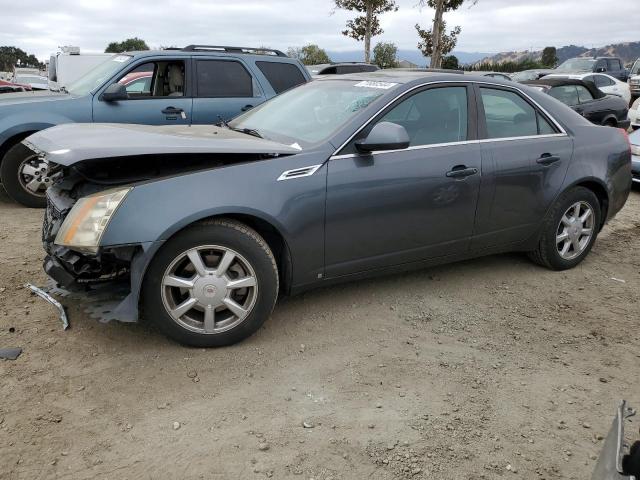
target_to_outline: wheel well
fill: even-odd
[[[9,149],[20,142],[27,137],[37,132],[37,130],[33,131],[22,132],[11,137],[4,142],[0,147],[0,163],[1,163]]]
[[[616,118],[612,116],[608,116],[603,122],[602,125],[615,127],[618,123]]]
[[[210,220],[216,218],[226,218],[235,220],[244,224],[253,229],[265,239],[276,259],[280,281],[280,293],[286,295],[290,292],[292,269],[292,265],[290,253],[287,243],[281,233],[272,225],[268,222],[258,217],[244,214],[225,214],[201,219],[199,222]]]
[[[597,197],[599,201],[602,215],[600,229],[604,225],[608,210],[609,204],[608,194],[605,188],[600,184],[594,181],[586,181],[575,185],[584,187],[592,191]]]

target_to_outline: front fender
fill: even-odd
[[[290,249],[292,261],[292,284],[313,282],[323,272],[324,256],[324,206],[326,190],[326,165],[316,171],[313,175],[285,181],[276,181],[283,171],[319,163],[318,156],[300,154],[292,156],[232,165],[135,185],[113,216],[101,240],[101,246],[164,242],[189,225],[208,217],[230,215],[249,215],[268,223],[279,231]]]

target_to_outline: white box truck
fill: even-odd
[[[96,66],[105,61],[114,54],[107,53],[100,53],[80,54],[80,47],[68,46],[60,47],[60,51],[50,56],[48,76],[48,82],[50,90],[58,91],[66,87],[82,76]]]

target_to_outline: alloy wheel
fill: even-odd
[[[47,188],[51,185],[52,179],[48,173],[48,163],[34,154],[26,157],[19,167],[18,172],[18,177],[20,185],[23,189],[31,195],[40,197],[44,197]]]
[[[583,253],[588,246],[594,233],[594,215],[593,208],[587,202],[579,201],[570,206],[562,216],[556,231],[556,245],[559,255],[566,260],[571,260]]]
[[[182,327],[194,332],[204,334],[217,334],[234,328],[247,318],[255,305],[258,293],[258,283],[256,274],[250,263],[239,253],[227,247],[216,245],[207,245],[190,249],[177,256],[166,269],[161,284],[163,304],[170,317]]]

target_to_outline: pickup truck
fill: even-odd
[[[584,72],[601,73],[605,73],[616,78],[621,81],[626,82],[630,73],[624,67],[622,60],[617,57],[576,57],[567,60],[558,66],[554,73],[579,73]]]
[[[23,139],[38,131],[60,124],[77,122],[126,123],[165,125],[213,124],[226,121],[247,110],[288,89],[311,80],[310,74],[300,62],[277,50],[257,48],[191,45],[184,48],[116,54],[90,71],[67,88],[59,92],[46,91],[3,94],[0,98],[0,179],[9,197],[26,206],[38,208],[46,206],[45,191],[53,179],[49,177],[46,162],[37,155],[21,156],[16,148]]]
[[[630,70],[629,75],[629,79],[628,81],[632,99],[632,103],[636,98],[640,97],[640,57],[634,63]]]

